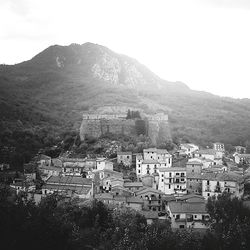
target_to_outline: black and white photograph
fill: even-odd
[[[0,0],[0,250],[246,250],[250,249],[250,0],[22,0]]]

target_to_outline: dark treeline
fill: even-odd
[[[1,249],[51,249],[56,250],[71,249],[75,250],[86,249],[154,249],[193,249],[249,249],[250,245],[250,214],[248,209],[244,208],[241,201],[237,199],[232,200],[226,195],[221,196],[218,200],[211,199],[208,203],[208,209],[211,215],[213,222],[211,229],[206,234],[202,234],[189,230],[172,231],[169,223],[154,223],[148,227],[145,218],[135,211],[121,210],[108,210],[103,203],[95,201],[91,202],[87,205],[80,207],[74,200],[64,203],[59,196],[53,195],[49,196],[41,201],[40,205],[35,205],[33,201],[27,199],[24,194],[11,199],[6,188],[2,188],[0,195],[0,219]]]

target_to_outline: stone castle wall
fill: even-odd
[[[126,119],[118,115],[109,115],[87,114],[89,115],[84,114],[82,122],[80,129],[80,136],[81,140],[84,140],[86,136],[91,136],[95,138],[99,138],[99,137],[108,133],[116,134],[120,134],[132,136],[136,136],[136,131],[135,120]],[[146,116],[147,130],[146,134],[151,140],[152,144],[156,145],[160,143],[171,139],[170,129],[168,121],[168,116],[166,115],[158,114],[153,116]]]
[[[82,141],[87,136],[91,136],[97,138],[108,133],[117,134],[130,135],[136,135],[135,124],[135,120],[117,119],[118,118],[112,119],[104,119],[100,118],[102,119],[83,119],[80,129],[80,137]]]

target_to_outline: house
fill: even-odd
[[[137,175],[139,178],[139,180],[141,176],[146,174],[150,174],[150,175],[154,173],[157,173],[159,169],[160,165],[160,164],[157,160],[153,159],[144,159],[141,164],[138,164],[137,167],[137,171],[135,172],[139,173]]]
[[[189,143],[184,143],[186,144],[181,144],[180,147],[179,154],[181,155],[185,155],[191,157],[193,153],[194,152],[200,149],[199,148],[197,145]]]
[[[202,192],[202,180],[201,173],[189,173],[191,172],[187,173],[187,193],[190,194],[190,193],[197,194],[201,194]]]
[[[38,168],[38,169],[42,180],[45,181],[52,176],[59,176],[62,171],[62,169],[57,167],[51,166],[53,165],[43,165]]]
[[[127,207],[131,208],[135,210],[140,211],[143,209],[144,202],[142,198],[133,196],[129,196],[131,197],[127,197],[126,200]]]
[[[132,152],[117,152],[117,162],[118,164],[122,164],[126,166],[131,166],[132,164]]]
[[[72,197],[85,198],[89,199],[89,198],[93,197],[93,183],[91,179],[73,176],[51,176],[42,187],[42,194],[45,195],[53,193],[58,193],[66,195],[68,197]]]
[[[246,154],[246,147],[240,146],[235,146],[235,153],[240,154]]]
[[[140,198],[143,199],[144,203],[144,208],[147,210],[158,211],[162,211],[164,207],[164,204],[163,199],[164,193],[160,191],[153,188],[145,187],[143,187],[143,188],[135,192],[135,196]]]
[[[222,159],[224,153],[223,151],[219,151],[212,149],[202,149],[204,150],[199,150],[194,152],[193,154],[193,158],[200,158],[198,157],[205,159],[210,160],[212,161],[215,166],[216,162],[218,162],[219,159]],[[221,164],[220,162],[219,164]]]
[[[102,191],[109,192],[112,190],[112,187],[119,186],[123,187],[124,183],[124,182],[123,178],[111,176],[107,177],[106,177],[101,180],[100,187]]]
[[[120,172],[108,169],[104,169],[102,170],[94,170],[92,171],[93,175],[98,175],[100,180],[101,180],[107,177],[110,177],[123,178],[123,174]]]
[[[0,166],[0,171],[5,171],[10,169],[10,165],[5,163],[1,163]]]
[[[156,211],[140,211],[140,214],[144,216],[146,218],[147,224],[147,225],[151,225],[154,221],[155,222],[159,220],[158,212]]]
[[[228,167],[224,165],[214,165],[210,167],[202,170],[203,173],[222,173],[227,171],[228,169]]]
[[[136,155],[136,173],[139,180],[140,180],[142,176],[146,174],[151,174],[150,175],[158,173],[159,175],[159,169],[163,168],[167,168],[172,166],[172,157],[168,152],[167,150],[154,148],[150,148],[148,149],[144,149],[143,151],[143,155]]]
[[[165,164],[161,166],[163,167],[168,167],[172,166],[172,157],[168,152],[167,150],[154,148],[150,148],[148,149],[144,149],[143,152],[143,159],[146,160],[154,160],[160,163]]]
[[[34,183],[32,182],[28,182],[22,179],[17,179],[16,177],[11,185],[10,183],[10,187],[14,189],[15,189],[17,194],[20,192],[31,192],[35,191],[36,188]]]
[[[113,164],[110,160],[109,162],[106,158],[99,158],[97,159],[96,160],[96,169],[99,170],[105,170],[103,169],[113,170]]]
[[[168,213],[169,211],[169,216],[171,219],[171,226],[173,229],[190,228],[202,229],[206,229],[208,228],[209,216],[208,212],[206,210],[206,206],[204,201],[202,202],[191,202],[173,201],[168,203],[167,207]]]
[[[52,161],[51,157],[48,156],[43,154],[39,154],[37,157],[37,161],[38,167],[49,166],[51,165]]]
[[[202,170],[203,166],[203,165],[200,161],[190,160],[192,161],[188,161],[186,164],[186,168],[187,174],[193,173],[197,173],[200,174]]]
[[[243,195],[244,191],[244,181],[243,176],[237,174],[233,172],[225,172],[223,173],[211,173],[203,174],[202,177],[202,196],[206,199],[207,199],[211,196],[215,195],[216,196],[224,192],[228,192],[229,193],[233,196],[240,197]]]
[[[126,188],[131,191],[134,192],[142,188],[143,187],[143,183],[141,182],[125,182],[124,184],[124,188]]]
[[[246,164],[250,163],[250,154],[238,154],[238,153],[234,155],[235,161],[235,163],[240,164]]]
[[[159,190],[166,194],[170,195],[171,194],[182,195],[187,193],[187,191],[186,187],[187,181],[186,176],[187,178],[186,172],[186,168],[170,167],[172,168],[163,168],[159,170]]]
[[[217,151],[224,152],[225,151],[225,147],[223,143],[218,142],[214,142],[216,143],[213,143],[213,149]]]

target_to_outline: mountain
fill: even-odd
[[[83,111],[91,111],[108,112],[115,106],[116,110],[130,108],[141,110],[146,113],[164,112],[169,114],[172,136],[194,141],[205,145],[213,141],[220,141],[230,144],[242,144],[250,139],[250,99],[235,99],[216,96],[208,93],[191,90],[186,84],[179,82],[170,82],[160,78],[143,65],[134,59],[124,55],[118,54],[103,46],[86,42],[84,45],[74,44],[67,46],[54,45],[46,49],[28,61],[13,65],[0,65],[0,114],[1,118],[0,125],[1,135],[7,131],[26,129],[34,131],[44,129],[56,137],[58,131],[64,131],[70,129],[79,129]]]

